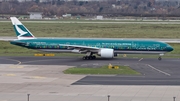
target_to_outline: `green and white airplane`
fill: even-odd
[[[159,56],[158,60],[161,60],[161,55],[162,57],[165,53],[173,51],[173,49],[169,44],[157,41],[143,40],[132,40],[104,39],[97,39],[69,38],[59,38],[61,39],[53,38],[37,38],[19,21],[16,17],[12,17],[9,19],[11,19],[14,29],[18,39],[10,42],[12,44],[30,49],[34,49],[47,52],[51,52],[66,53],[64,52],[74,53],[87,54],[82,58],[85,59],[94,59],[96,58],[95,54],[103,58],[112,58],[118,55],[119,54],[158,54]]]

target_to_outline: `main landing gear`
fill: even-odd
[[[91,60],[96,59],[96,56],[83,56],[83,59],[86,60]]]
[[[95,57],[92,52],[87,52],[85,57],[84,55],[83,58],[85,60],[91,60],[96,59],[96,55]]]

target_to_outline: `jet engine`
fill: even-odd
[[[104,58],[113,58],[114,56],[114,50],[112,49],[102,49],[98,52],[98,56],[99,55]]]

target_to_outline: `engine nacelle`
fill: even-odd
[[[104,58],[113,58],[114,56],[114,50],[112,49],[102,49],[98,52],[98,56],[99,55]]]

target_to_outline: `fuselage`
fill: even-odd
[[[48,38],[40,39],[35,37],[16,17],[10,17],[12,23],[18,40],[11,41],[11,44],[17,45],[23,47],[29,48],[30,49],[34,49],[47,52],[67,52],[85,54],[87,55],[83,57],[84,60],[88,59],[89,60],[94,59],[97,57],[93,54],[95,54],[103,58],[112,58],[118,54],[160,54],[160,56],[167,52],[169,52],[173,50],[173,48],[169,45],[165,43],[156,41],[142,40],[128,40],[108,39],[97,39],[69,38],[53,39]],[[159,60],[161,60],[161,57],[159,57]]]
[[[143,40],[126,40],[108,39],[77,39],[73,38],[61,39],[45,39],[41,38],[43,39],[35,39],[17,40],[11,41],[11,45],[12,44],[24,47],[31,49],[35,49],[48,52],[74,52],[72,51],[76,49],[76,47],[72,48],[73,47],[64,46],[66,45],[85,46],[89,47],[104,48],[113,49],[115,54],[164,54],[164,53],[172,51],[173,49],[169,44],[157,41]],[[96,52],[95,50],[94,52]]]

